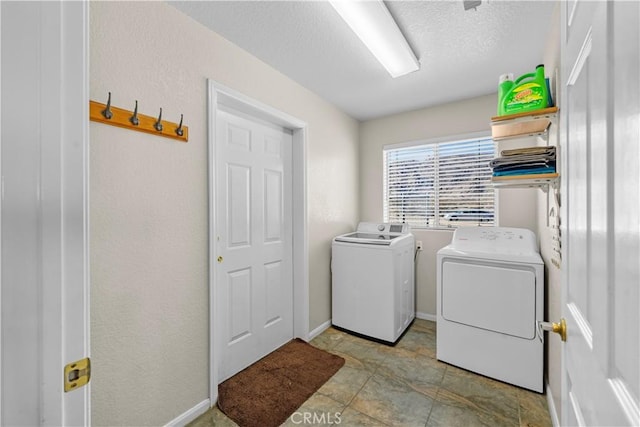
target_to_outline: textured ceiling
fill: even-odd
[[[356,119],[364,120],[496,92],[499,74],[511,72],[517,76],[532,71],[541,61],[555,1],[485,1],[475,10],[464,11],[463,1],[435,1],[387,1],[386,5],[418,57],[421,67],[419,71],[393,79],[341,19],[328,2],[304,1],[222,1],[169,2],[175,7],[332,103]]]

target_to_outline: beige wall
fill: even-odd
[[[545,263],[545,270],[546,320],[557,321],[561,316],[561,270],[554,266],[551,262],[553,252],[551,242],[551,231],[547,226],[547,206],[554,207],[554,199],[546,194],[538,191],[538,218],[539,238],[541,253]],[[555,334],[547,334],[545,358],[546,356],[546,373],[550,391],[554,399],[554,404],[559,419],[561,408],[561,342]],[[546,77],[554,77],[556,68],[560,73],[560,2],[555,7],[545,49],[544,60]],[[560,126],[559,116],[556,125],[551,128],[549,141],[551,145],[557,145]],[[561,100],[556,97],[555,101],[557,106],[561,107]],[[555,211],[559,213],[559,207],[555,207]],[[555,78],[551,78],[551,82],[555,82]]]
[[[360,217],[362,221],[383,221],[383,203],[382,149],[384,145],[403,142],[425,140],[484,131],[490,133],[490,118],[496,114],[496,94],[484,96],[386,117],[361,123],[360,130]],[[424,314],[436,316],[436,252],[451,241],[452,231],[415,229],[416,240],[422,240],[424,249],[418,256],[416,282],[417,311]],[[527,228],[537,232],[536,210],[537,211],[535,190],[523,189],[498,189],[498,214],[500,226]]]
[[[92,408],[93,425],[162,425],[208,398],[209,347],[208,280],[208,219],[206,78],[212,79],[309,123],[308,145],[308,207],[310,259],[310,324],[311,330],[330,318],[330,239],[355,227],[358,217],[358,123],[312,93],[168,5],[160,2],[92,2],[90,6],[90,98],[104,102],[110,90],[114,106],[132,109],[136,99],[141,113],[153,115],[163,106],[163,119],[177,121],[182,112],[191,131],[188,144],[91,122],[90,177],[91,294]]]

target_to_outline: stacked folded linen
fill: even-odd
[[[490,166],[493,170],[493,176],[526,175],[531,174],[556,173],[556,147],[552,146],[546,147],[534,147],[506,150],[501,151],[501,157],[495,158],[490,162]]]

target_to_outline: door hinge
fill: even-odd
[[[67,364],[64,368],[64,391],[67,392],[80,388],[89,382],[91,374],[91,365],[89,357]]]

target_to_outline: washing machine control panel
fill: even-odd
[[[368,233],[396,234],[400,234],[409,233],[410,229],[407,224],[397,223],[380,223],[360,222],[357,228],[357,232]]]

